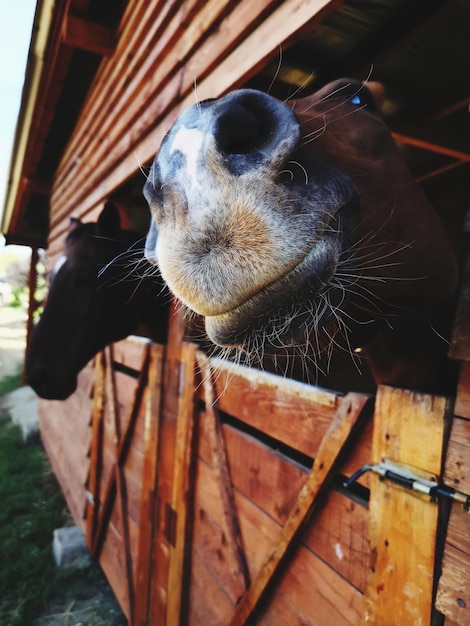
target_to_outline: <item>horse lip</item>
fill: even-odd
[[[242,303],[227,311],[213,316],[205,316],[206,330],[211,340],[218,345],[235,346],[243,347],[256,333],[257,324],[272,319],[291,316],[292,311],[300,307],[306,311],[308,306],[307,302],[312,302],[317,295],[328,290],[342,254],[349,243],[348,238],[349,233],[339,233],[335,237],[335,232],[330,231],[332,236],[328,238],[328,224],[324,230],[317,236],[301,260],[271,283],[261,289]],[[350,205],[346,204],[338,207],[331,220],[339,213],[343,214],[350,209]],[[278,301],[288,303],[285,308],[279,312]],[[304,291],[303,298],[298,296]],[[294,289],[289,283],[294,283]],[[300,314],[297,309],[296,316]]]
[[[314,263],[314,258],[317,254],[317,245],[314,244],[300,261],[280,277],[232,309],[217,315],[205,317],[206,323],[206,329],[210,337],[214,339],[213,335],[218,335],[222,329],[224,335],[228,334],[249,336],[251,328],[255,327],[258,320],[271,318],[283,313],[276,310],[272,303],[277,299],[283,298],[284,301],[288,300],[287,285],[289,281],[294,280],[297,287],[301,290],[307,290],[312,293],[318,294],[325,290],[334,274],[336,265],[328,272],[324,266],[320,271],[309,271]],[[293,297],[287,305],[291,310],[297,303]],[[301,275],[294,279],[294,275],[300,271]],[[287,308],[283,314],[288,315]]]

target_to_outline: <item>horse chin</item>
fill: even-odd
[[[346,303],[344,290],[335,284],[335,273],[342,263],[352,263],[351,243],[355,220],[339,219],[337,223],[342,225],[341,229],[324,233],[322,237],[297,265],[283,276],[260,291],[240,305],[222,314],[205,317],[206,333],[212,342],[220,347],[240,348],[247,352],[255,351],[261,347],[264,353],[274,354],[280,351],[307,345],[314,334],[319,351],[321,350],[319,330],[328,326],[334,326],[334,321],[340,314],[340,310]],[[348,212],[348,208],[344,207],[337,212],[342,215]]]

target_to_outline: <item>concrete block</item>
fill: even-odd
[[[0,396],[0,410],[2,414],[8,414],[11,418],[12,422],[21,428],[24,443],[36,443],[39,438],[38,409],[38,397],[30,386],[24,386]]]
[[[91,558],[86,546],[85,538],[79,526],[65,527],[54,530],[53,537],[53,553],[56,564],[60,567],[73,567],[82,569],[88,567],[91,563]]]

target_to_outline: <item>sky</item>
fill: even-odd
[[[13,144],[15,129],[21,100],[21,96],[36,4],[36,0],[0,0],[0,210],[3,210],[6,188],[6,184]],[[8,246],[9,250],[15,248],[19,253],[24,247],[17,246]],[[4,238],[0,235],[0,250],[4,245]]]

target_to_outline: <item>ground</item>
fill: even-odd
[[[77,570],[75,575],[69,577],[69,582],[63,590],[63,597],[56,598],[54,602],[44,616],[37,616],[33,622],[34,626],[123,626],[127,623],[111,590],[98,565],[94,563],[84,571]],[[26,340],[26,327],[27,315],[23,309],[6,306],[0,306],[0,379],[16,374],[23,365]],[[51,532],[51,553],[52,551],[52,530]]]

